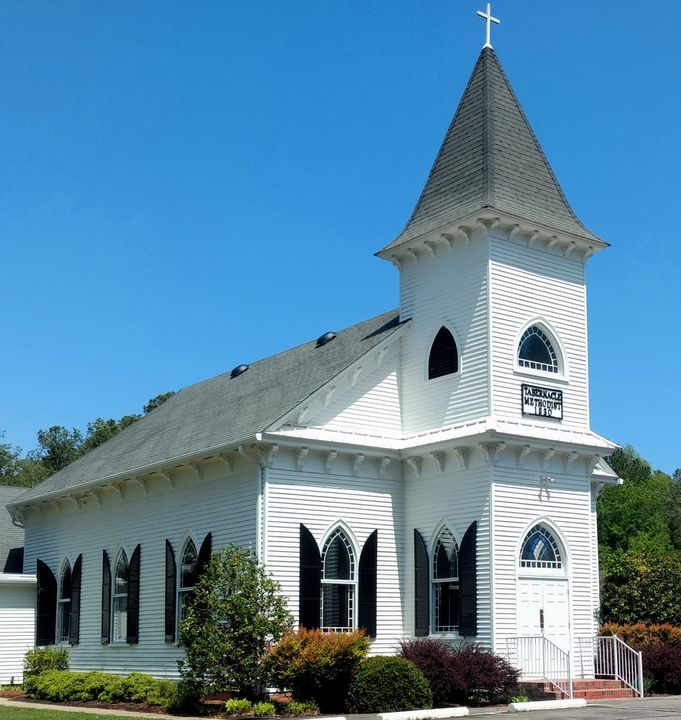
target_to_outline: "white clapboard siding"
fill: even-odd
[[[100,507],[94,500],[87,502],[79,512],[75,503],[61,502],[61,515],[54,510],[44,510],[42,518],[32,513],[26,523],[26,570],[35,570],[37,558],[47,563],[57,577],[66,556],[72,565],[79,554],[83,554],[80,643],[70,649],[72,670],[103,669],[117,673],[141,671],[160,676],[175,676],[181,653],[176,646],[165,642],[164,611],[165,539],[171,541],[178,562],[183,543],[188,537],[192,537],[198,549],[207,533],[212,532],[212,549],[232,543],[256,549],[257,475],[255,470],[246,468],[241,474],[227,475],[217,463],[214,469],[207,471],[203,483],[192,473],[178,476],[174,490],[160,478],[150,486],[148,496],[133,482],[125,486],[122,499],[107,490]],[[117,644],[101,645],[102,551],[107,550],[113,571],[119,549],[124,547],[129,559],[137,544],[141,546],[140,620],[138,645]]]
[[[355,386],[350,386],[349,381],[339,382],[331,400],[325,408],[305,422],[308,427],[323,428],[327,430],[378,435],[394,438],[400,437],[402,433],[402,426],[398,382],[399,343],[393,343],[379,367],[371,372],[363,373]],[[372,358],[369,362],[374,365],[377,361]]]
[[[586,293],[583,263],[552,252],[531,248],[521,244],[493,238],[491,242],[491,263],[490,278],[491,300],[491,333],[493,373],[493,412],[499,417],[521,419],[521,383],[534,384],[563,389],[564,411],[563,426],[585,429],[589,426],[586,314]],[[556,334],[563,352],[569,375],[565,382],[555,374],[520,370],[515,367],[519,335],[529,322],[539,317],[544,318]],[[531,420],[541,422],[541,418],[532,416]]]
[[[447,426],[489,414],[487,294],[488,242],[477,240],[467,245],[457,244],[454,250],[439,252],[435,257],[421,256],[419,261],[407,260],[401,268],[401,319],[411,318],[409,331],[402,339],[401,391],[405,434]],[[427,364],[432,341],[443,324],[454,334],[459,351],[460,373],[427,381]]]
[[[405,533],[408,543],[405,567],[405,627],[408,635],[413,637],[415,621],[413,532],[416,528],[427,542],[430,563],[437,534],[444,523],[451,529],[459,545],[465,532],[471,523],[477,520],[477,573],[478,629],[477,642],[491,647],[492,626],[492,610],[490,562],[490,497],[491,475],[489,465],[483,464],[481,458],[470,457],[470,469],[458,469],[458,461],[447,454],[442,474],[429,466],[428,460],[424,459],[422,476],[418,479],[412,470],[405,470],[406,521]],[[432,624],[432,592],[431,588],[431,628]]]
[[[518,559],[522,541],[529,528],[537,522],[544,521],[557,530],[558,539],[564,542],[570,588],[571,630],[573,636],[592,634],[594,629],[594,583],[595,579],[593,562],[596,555],[595,539],[591,524],[591,501],[590,484],[586,475],[564,474],[557,465],[549,469],[553,483],[540,493],[540,468],[523,469],[501,466],[495,467],[493,494],[494,520],[494,546],[495,646],[497,651],[504,652],[506,648],[506,639],[517,634],[516,603],[517,599]]]
[[[35,623],[35,598],[36,588],[34,582],[15,582],[0,573],[0,684],[21,683],[23,678],[23,663],[25,652],[34,646]],[[21,578],[28,581],[30,578]]]
[[[266,471],[266,511],[267,515],[266,564],[288,599],[290,610],[298,623],[299,579],[299,527],[301,522],[311,531],[320,547],[325,534],[340,522],[349,530],[356,542],[355,550],[357,562],[366,539],[374,530],[378,531],[377,621],[378,635],[372,646],[371,654],[392,654],[404,634],[401,601],[404,579],[400,572],[400,560],[405,554],[405,541],[401,529],[403,522],[403,504],[400,480],[393,477],[382,479],[377,478],[374,464],[366,464],[371,473],[342,474],[343,467],[333,468],[331,473],[326,473],[321,462],[312,456],[303,469],[271,468]]]

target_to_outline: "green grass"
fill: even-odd
[[[45,710],[39,710],[30,708],[0,707],[0,720],[131,720],[130,716],[106,715],[76,712],[66,712],[49,708]]]

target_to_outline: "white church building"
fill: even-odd
[[[212,549],[231,543],[251,547],[279,584],[298,625],[341,631],[362,627],[371,635],[373,654],[393,654],[401,640],[424,636],[477,642],[507,656],[529,675],[541,644],[572,656],[596,635],[599,604],[596,499],[602,486],[618,480],[605,461],[616,445],[590,430],[585,264],[608,244],[584,227],[572,210],[526,118],[492,47],[484,46],[415,208],[401,234],[376,253],[399,273],[400,307],[380,316],[186,388],[145,417],[9,504],[14,520],[25,527],[25,572],[37,574],[37,645],[68,644],[73,669],[135,670],[170,676],[177,674],[177,626],[186,596]]]

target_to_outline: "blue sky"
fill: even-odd
[[[397,270],[372,255],[397,234],[411,212],[483,42],[485,25],[474,13],[485,5],[477,0],[213,1],[4,0],[0,5],[0,92],[3,98],[0,143],[0,243],[2,263],[0,290],[4,344],[0,359],[0,425],[6,440],[31,450],[37,429],[57,423],[84,429],[89,420],[139,411],[148,397],[198,381],[398,306]],[[585,225],[613,246],[588,262],[592,429],[622,443],[630,442],[656,467],[670,472],[681,464],[681,360],[679,253],[674,224],[679,206],[681,146],[680,56],[674,38],[681,24],[681,2],[654,9],[638,1],[497,0],[492,10],[503,22],[493,33],[494,47],[571,203]]]

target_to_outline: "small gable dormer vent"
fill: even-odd
[[[249,369],[249,365],[245,364],[240,364],[232,370],[230,374],[231,378],[235,378],[244,373]]]
[[[454,338],[451,332],[443,326],[438,332],[431,347],[428,363],[428,379],[433,379],[458,372],[459,359],[457,346]]]
[[[331,341],[336,337],[336,333],[331,331],[325,333],[317,339],[316,344],[317,348],[321,347],[327,344]]]

